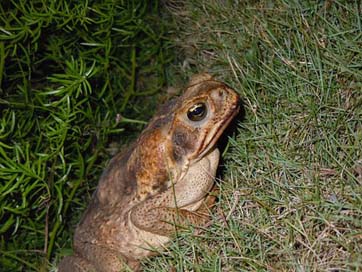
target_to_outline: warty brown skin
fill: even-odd
[[[114,157],[101,177],[97,188],[88,207],[76,229],[73,243],[74,254],[63,259],[59,264],[58,271],[92,271],[103,272],[121,271],[127,267],[135,271],[140,269],[139,263],[143,258],[156,254],[169,242],[177,227],[193,224],[200,225],[208,221],[207,206],[212,205],[214,197],[207,196],[213,186],[219,158],[219,152],[215,145],[222,132],[239,110],[239,98],[236,92],[223,83],[217,81],[207,74],[201,74],[192,78],[183,95],[170,101],[162,106],[136,141],[126,151]]]

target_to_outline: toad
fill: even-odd
[[[191,79],[183,94],[162,106],[138,138],[125,152],[115,155],[102,175],[89,205],[75,231],[73,246],[74,254],[66,257],[59,264],[58,271],[90,271],[105,272],[122,271],[126,269],[140,271],[140,259],[154,255],[165,247],[177,230],[190,224],[201,225],[209,220],[209,210],[215,198],[209,194],[212,189],[220,155],[215,143],[239,110],[239,95],[225,84],[216,80],[208,74],[199,74]]]

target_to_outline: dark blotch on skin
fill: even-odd
[[[194,145],[196,141],[195,133],[193,133],[181,127],[175,130],[173,136],[172,134],[172,138],[173,148],[172,153],[175,161],[178,162],[182,160],[185,154],[193,153],[192,152],[195,147]]]
[[[183,157],[185,152],[180,148],[177,146],[173,146],[173,148],[172,152],[173,158],[176,162],[180,162],[181,161]]]
[[[155,192],[157,190],[159,193],[162,192],[166,191],[168,188],[168,187],[167,183],[162,183],[161,186],[157,184],[153,185],[152,188]]]

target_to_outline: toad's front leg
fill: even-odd
[[[120,255],[120,253],[113,250],[104,246],[102,246],[86,243],[81,247],[82,256],[76,254],[72,256],[68,256],[62,259],[58,267],[58,272],[116,272],[129,270],[134,271],[139,271],[140,265],[139,260],[131,260],[124,257]]]
[[[191,224],[199,225],[204,223],[208,220],[209,216],[198,212],[199,209],[208,195],[214,183],[214,177],[216,172],[219,159],[219,153],[218,148],[214,150],[198,162],[190,166],[182,180],[178,181],[172,186],[165,191],[157,195],[153,196],[139,204],[130,211],[130,220],[133,225],[142,230],[164,236],[168,236],[175,232],[175,226],[185,226]],[[210,196],[207,201],[210,202]]]

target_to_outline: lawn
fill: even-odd
[[[156,259],[160,263],[145,271],[166,270],[165,260],[181,271],[361,271],[362,265],[362,50],[361,4],[356,1],[256,1],[190,1],[168,6],[177,24],[174,41],[184,54],[180,68],[189,71],[210,71],[226,82],[240,93],[246,110],[245,119],[239,123],[237,134],[229,140],[229,145],[224,155],[224,169],[219,182],[221,193],[213,225],[197,236],[187,235],[176,241],[165,257]]]
[[[179,88],[194,73],[208,71],[238,91],[244,103],[245,117],[238,120],[235,133],[229,135],[217,182],[220,192],[212,223],[204,230],[180,232],[162,255],[144,261],[144,271],[299,271],[362,271],[362,49],[362,6],[358,1],[163,1],[158,5],[139,1],[139,5],[121,2],[117,6],[111,1],[91,1],[67,6],[67,0],[50,7],[40,5],[42,1],[30,8],[13,1],[1,5],[1,14],[14,12],[14,16],[1,16],[0,37],[1,72],[0,197],[1,266],[3,271],[18,271],[47,270],[70,251],[72,232],[94,189],[101,172],[114,150],[134,138],[165,96],[173,92],[168,86]]]

